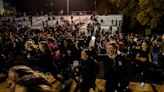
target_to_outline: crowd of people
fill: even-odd
[[[60,81],[63,84],[67,83],[65,81],[71,78],[76,82],[75,92],[89,92],[90,88],[96,89],[95,81],[100,69],[99,63],[104,63],[104,79],[106,80],[106,84],[105,88],[106,92],[128,92],[128,86],[130,79],[134,74],[135,69],[138,69],[140,73],[143,78],[141,85],[143,88],[145,81],[145,75],[150,63],[158,65],[163,65],[159,62],[164,56],[164,35],[143,36],[135,34],[126,34],[118,32],[113,33],[110,27],[108,31],[106,31],[101,28],[101,25],[94,16],[91,16],[91,21],[88,25],[86,30],[82,30],[80,28],[83,23],[76,24],[72,21],[70,22],[61,18],[63,23],[61,25],[59,21],[57,21],[55,26],[43,25],[44,29],[33,29],[26,27],[16,27],[10,28],[7,26],[0,30],[0,63],[0,72],[8,74],[8,81],[11,85],[12,92],[52,92],[52,84],[56,82],[48,83],[48,81],[41,76],[40,76],[35,72],[38,71],[45,73],[50,72],[56,80]],[[87,31],[88,34],[84,33]]]

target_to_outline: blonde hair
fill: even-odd
[[[112,45],[114,49],[118,50],[119,49],[119,45],[116,43],[108,42],[106,45],[106,47],[110,45]]]
[[[33,70],[29,67],[22,65],[16,65],[18,66],[14,66],[9,69],[9,71],[24,70],[25,71],[31,71]]]
[[[36,76],[32,74],[33,75],[27,75],[19,79],[16,83],[16,85],[19,85],[25,87],[27,92],[52,92],[52,86],[46,79],[41,76]]]
[[[23,65],[16,65],[18,66],[13,66],[13,67],[9,69],[9,73],[12,72],[14,73],[13,80],[14,81],[16,82],[19,78],[23,77],[24,75],[33,74],[34,72],[31,68]],[[10,81],[9,79],[8,81]]]
[[[35,46],[33,41],[31,40],[27,41],[26,40],[25,47],[26,51],[31,51],[35,49]]]
[[[41,48],[40,48],[42,52],[42,54],[51,53],[52,55],[52,52],[48,45],[46,41],[41,41],[39,44],[43,47]]]

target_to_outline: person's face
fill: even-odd
[[[26,88],[22,86],[18,85],[16,85],[15,88],[14,92],[27,92]]]
[[[81,59],[83,60],[87,60],[88,58],[88,56],[85,51],[82,51],[81,54]]]
[[[78,61],[74,61],[73,63],[73,67],[75,67],[75,68],[79,66],[79,62]]]
[[[112,45],[108,45],[106,48],[106,50],[109,55],[113,55],[115,51],[114,47]]]
[[[67,44],[67,41],[64,41],[64,46],[67,46],[68,42]]]
[[[104,47],[105,47],[106,44],[104,40],[102,43],[103,48]]]
[[[73,41],[71,42],[75,42],[75,38],[73,36],[71,40]]]
[[[119,43],[119,47],[120,49],[124,49],[124,42],[120,41]]]
[[[89,48],[94,48],[94,43],[90,41],[89,46]]]
[[[39,44],[39,49],[42,50],[43,50],[43,48],[42,44]]]
[[[45,52],[46,48],[46,44],[42,43],[43,44],[39,44],[39,48],[41,52]]]
[[[13,88],[15,86],[16,74],[14,72],[10,71],[9,70],[7,81],[10,85],[10,88]]]
[[[143,50],[147,50],[148,47],[146,43],[144,42],[143,42],[141,47],[142,47]]]

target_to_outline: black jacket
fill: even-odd
[[[104,67],[104,75],[105,79],[111,81],[111,80],[117,83],[119,83],[122,85],[119,87],[124,88],[128,85],[131,74],[131,67],[129,61],[126,60],[126,58],[120,55],[117,55],[115,59],[112,59],[107,56],[105,56],[103,57]]]
[[[96,62],[95,63],[93,59],[89,59],[86,61],[81,61],[81,71],[82,83],[91,84],[89,85],[94,85],[95,84],[96,76],[97,75],[99,71],[99,67]]]

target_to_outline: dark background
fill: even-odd
[[[37,13],[35,12],[40,13],[42,10],[45,13],[51,12],[52,11],[57,13],[58,12],[61,10],[65,10],[63,11],[66,12],[67,6],[66,2],[68,1],[66,0],[3,0],[8,2],[11,3],[11,6],[15,6],[18,13],[19,12],[25,12],[29,13],[29,12],[33,13]],[[70,0],[70,11],[94,11],[95,9],[95,0]],[[99,1],[101,0],[97,0],[97,2]]]

